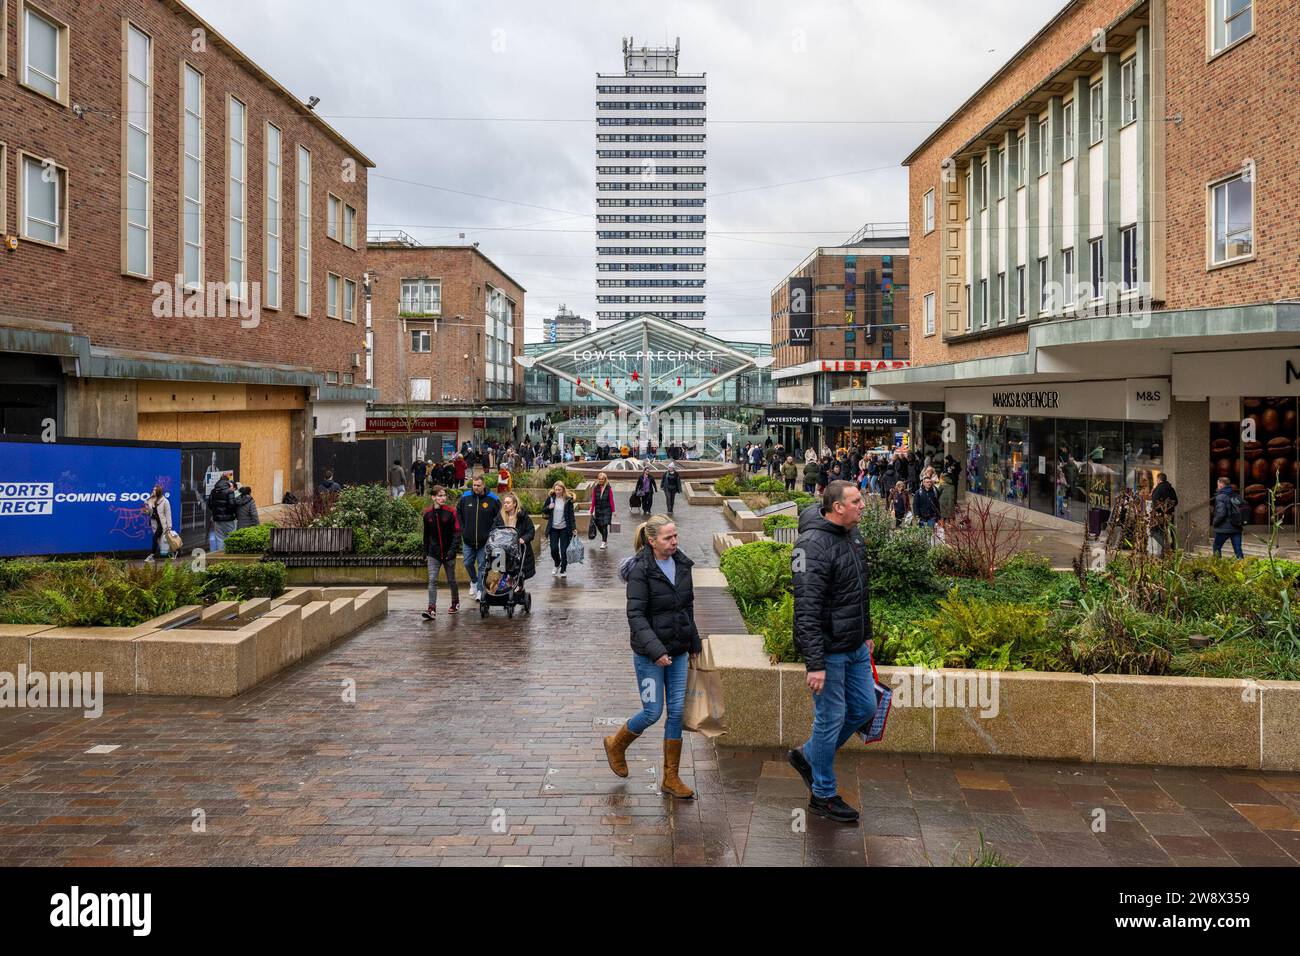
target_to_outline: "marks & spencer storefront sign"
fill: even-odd
[[[1022,415],[1029,417],[1074,418],[1146,421],[1162,421],[1170,415],[1170,380],[1161,378],[1082,382],[1040,383],[1032,385],[949,388],[945,390],[945,408],[950,413]]]

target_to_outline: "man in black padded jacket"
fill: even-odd
[[[860,489],[849,481],[834,481],[827,487],[820,505],[808,508],[799,517],[799,534],[792,553],[794,604],[794,641],[807,669],[807,682],[813,694],[814,720],[810,738],[802,747],[790,750],[789,759],[811,790],[809,808],[813,813],[839,822],[856,823],[859,813],[838,796],[833,767],[836,751],[873,718],[876,704],[871,668],[871,629],[867,553],[857,526],[865,503]]]

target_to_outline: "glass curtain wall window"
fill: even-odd
[[[1212,186],[1213,247],[1212,252],[1212,262],[1216,265],[1253,255],[1253,182],[1244,174]]]
[[[151,268],[152,171],[152,90],[151,37],[132,25],[127,25],[126,75],[127,98],[126,115],[126,150],[125,271],[136,276],[149,276]]]
[[[182,209],[183,279],[185,289],[201,289],[203,278],[204,244],[203,225],[204,181],[206,168],[204,138],[204,75],[187,64],[183,68],[184,79],[183,158]]]
[[[280,308],[280,300],[282,217],[282,132],[275,126],[268,123],[266,133],[266,228],[265,247],[266,287],[263,298],[266,306],[270,308]]]
[[[297,218],[297,242],[296,313],[309,316],[311,307],[311,287],[310,283],[312,218],[311,209],[311,153],[306,147],[299,146],[297,156],[297,192],[296,196]]]
[[[247,167],[246,149],[247,141],[247,108],[240,100],[230,97],[228,125],[229,135],[228,158],[229,177],[228,188],[228,259],[227,278],[232,294],[243,300],[246,295],[246,287]]]

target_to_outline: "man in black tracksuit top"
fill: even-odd
[[[499,498],[486,494],[484,482],[481,476],[473,480],[470,493],[462,494],[457,502],[456,515],[460,523],[462,538],[463,561],[469,578],[472,596],[476,601],[481,597],[483,588],[480,574],[486,572],[486,544],[496,518],[500,510]]]
[[[874,717],[876,705],[871,666],[871,629],[867,553],[857,526],[865,504],[861,491],[850,481],[833,481],[828,487],[821,502],[800,514],[798,536],[792,554],[794,605],[794,642],[807,668],[807,682],[813,694],[814,720],[810,739],[800,748],[789,751],[789,760],[811,790],[810,811],[838,822],[856,823],[859,813],[838,796],[833,767],[836,751]]]

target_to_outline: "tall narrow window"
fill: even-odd
[[[1101,141],[1104,135],[1104,111],[1103,84],[1099,82],[1090,87],[1089,95],[1090,101],[1090,117],[1091,143],[1095,144]]]
[[[924,232],[928,233],[935,228],[934,206],[935,198],[935,191],[932,189],[925,193],[923,200],[923,212]]]
[[[343,227],[343,236],[342,240],[344,244],[351,248],[356,248],[356,211],[354,207],[344,204]]]
[[[1026,165],[1027,159],[1026,138],[1024,134],[1017,136],[1016,149],[1016,181],[1018,186],[1024,186],[1027,182],[1027,172]]]
[[[933,335],[935,331],[935,297],[934,293],[929,293],[924,296],[924,335]]]
[[[343,283],[343,320],[347,322],[355,322],[355,315],[354,311],[356,292],[356,282],[346,278]]]
[[[265,212],[266,218],[266,231],[264,248],[265,266],[265,287],[263,301],[268,308],[279,308],[281,295],[282,179],[282,133],[278,127],[267,123],[266,134]]]
[[[1136,59],[1131,57],[1121,65],[1121,124],[1126,124],[1137,119],[1136,78]]]
[[[125,269],[126,273],[147,277],[151,271],[152,167],[152,90],[151,37],[129,23],[126,29],[126,108]]]
[[[1098,238],[1090,242],[1091,274],[1091,287],[1093,300],[1099,300],[1103,297],[1104,275],[1104,239]]]
[[[987,279],[980,279],[980,323],[983,328],[989,324],[988,295],[988,284]]]
[[[1041,176],[1047,173],[1050,167],[1050,153],[1049,124],[1047,120],[1041,120],[1038,125],[1037,173]]]
[[[311,153],[306,147],[299,146],[297,157],[297,258],[296,313],[305,316],[310,314],[311,302],[310,270],[311,264]]]
[[[68,26],[28,5],[24,5],[21,22],[20,79],[25,86],[61,103],[67,105],[67,88]]]
[[[973,330],[973,304],[971,286],[969,283],[964,286],[966,304],[965,327],[968,332]]]
[[[1017,316],[1023,318],[1026,313],[1026,270],[1024,266],[1017,266]]]
[[[1076,279],[1074,257],[1074,249],[1063,250],[1064,296],[1064,303],[1065,307],[1074,306],[1076,299]]]
[[[20,206],[19,219],[22,236],[26,239],[60,247],[66,247],[66,212],[67,178],[66,170],[48,160],[42,160],[33,156],[22,155],[19,202]]]
[[[1062,110],[1063,144],[1063,160],[1068,160],[1073,158],[1075,154],[1074,115],[1074,103],[1072,102],[1065,104]]]
[[[1219,264],[1253,256],[1253,183],[1251,177],[1241,174],[1212,186],[1212,241],[1211,262]]]
[[[1138,285],[1137,231],[1135,226],[1130,226],[1121,231],[1123,269],[1122,276],[1122,291],[1129,292],[1136,290]]]
[[[339,313],[340,285],[341,277],[333,273],[327,273],[327,303],[326,316],[330,318],[339,318]]]
[[[327,194],[327,228],[326,232],[327,238],[338,240],[342,204],[339,198],[331,194]]]
[[[1048,262],[1047,257],[1038,259],[1039,305],[1039,315],[1050,313],[1051,300],[1049,284]]]
[[[999,324],[1003,324],[1007,321],[1008,313],[1008,305],[1006,295],[1006,276],[1005,272],[1000,272],[997,277],[998,315]]]
[[[1217,53],[1251,34],[1253,27],[1253,3],[1249,0],[1213,0],[1213,37],[1212,52]]]
[[[186,63],[183,67],[183,105],[182,234],[182,260],[183,282],[186,289],[200,289],[203,281],[204,249],[203,211],[205,162],[204,139],[204,75]]]
[[[230,293],[242,300],[246,297],[247,213],[247,107],[240,101],[231,96],[228,101],[228,172],[227,277]]]

